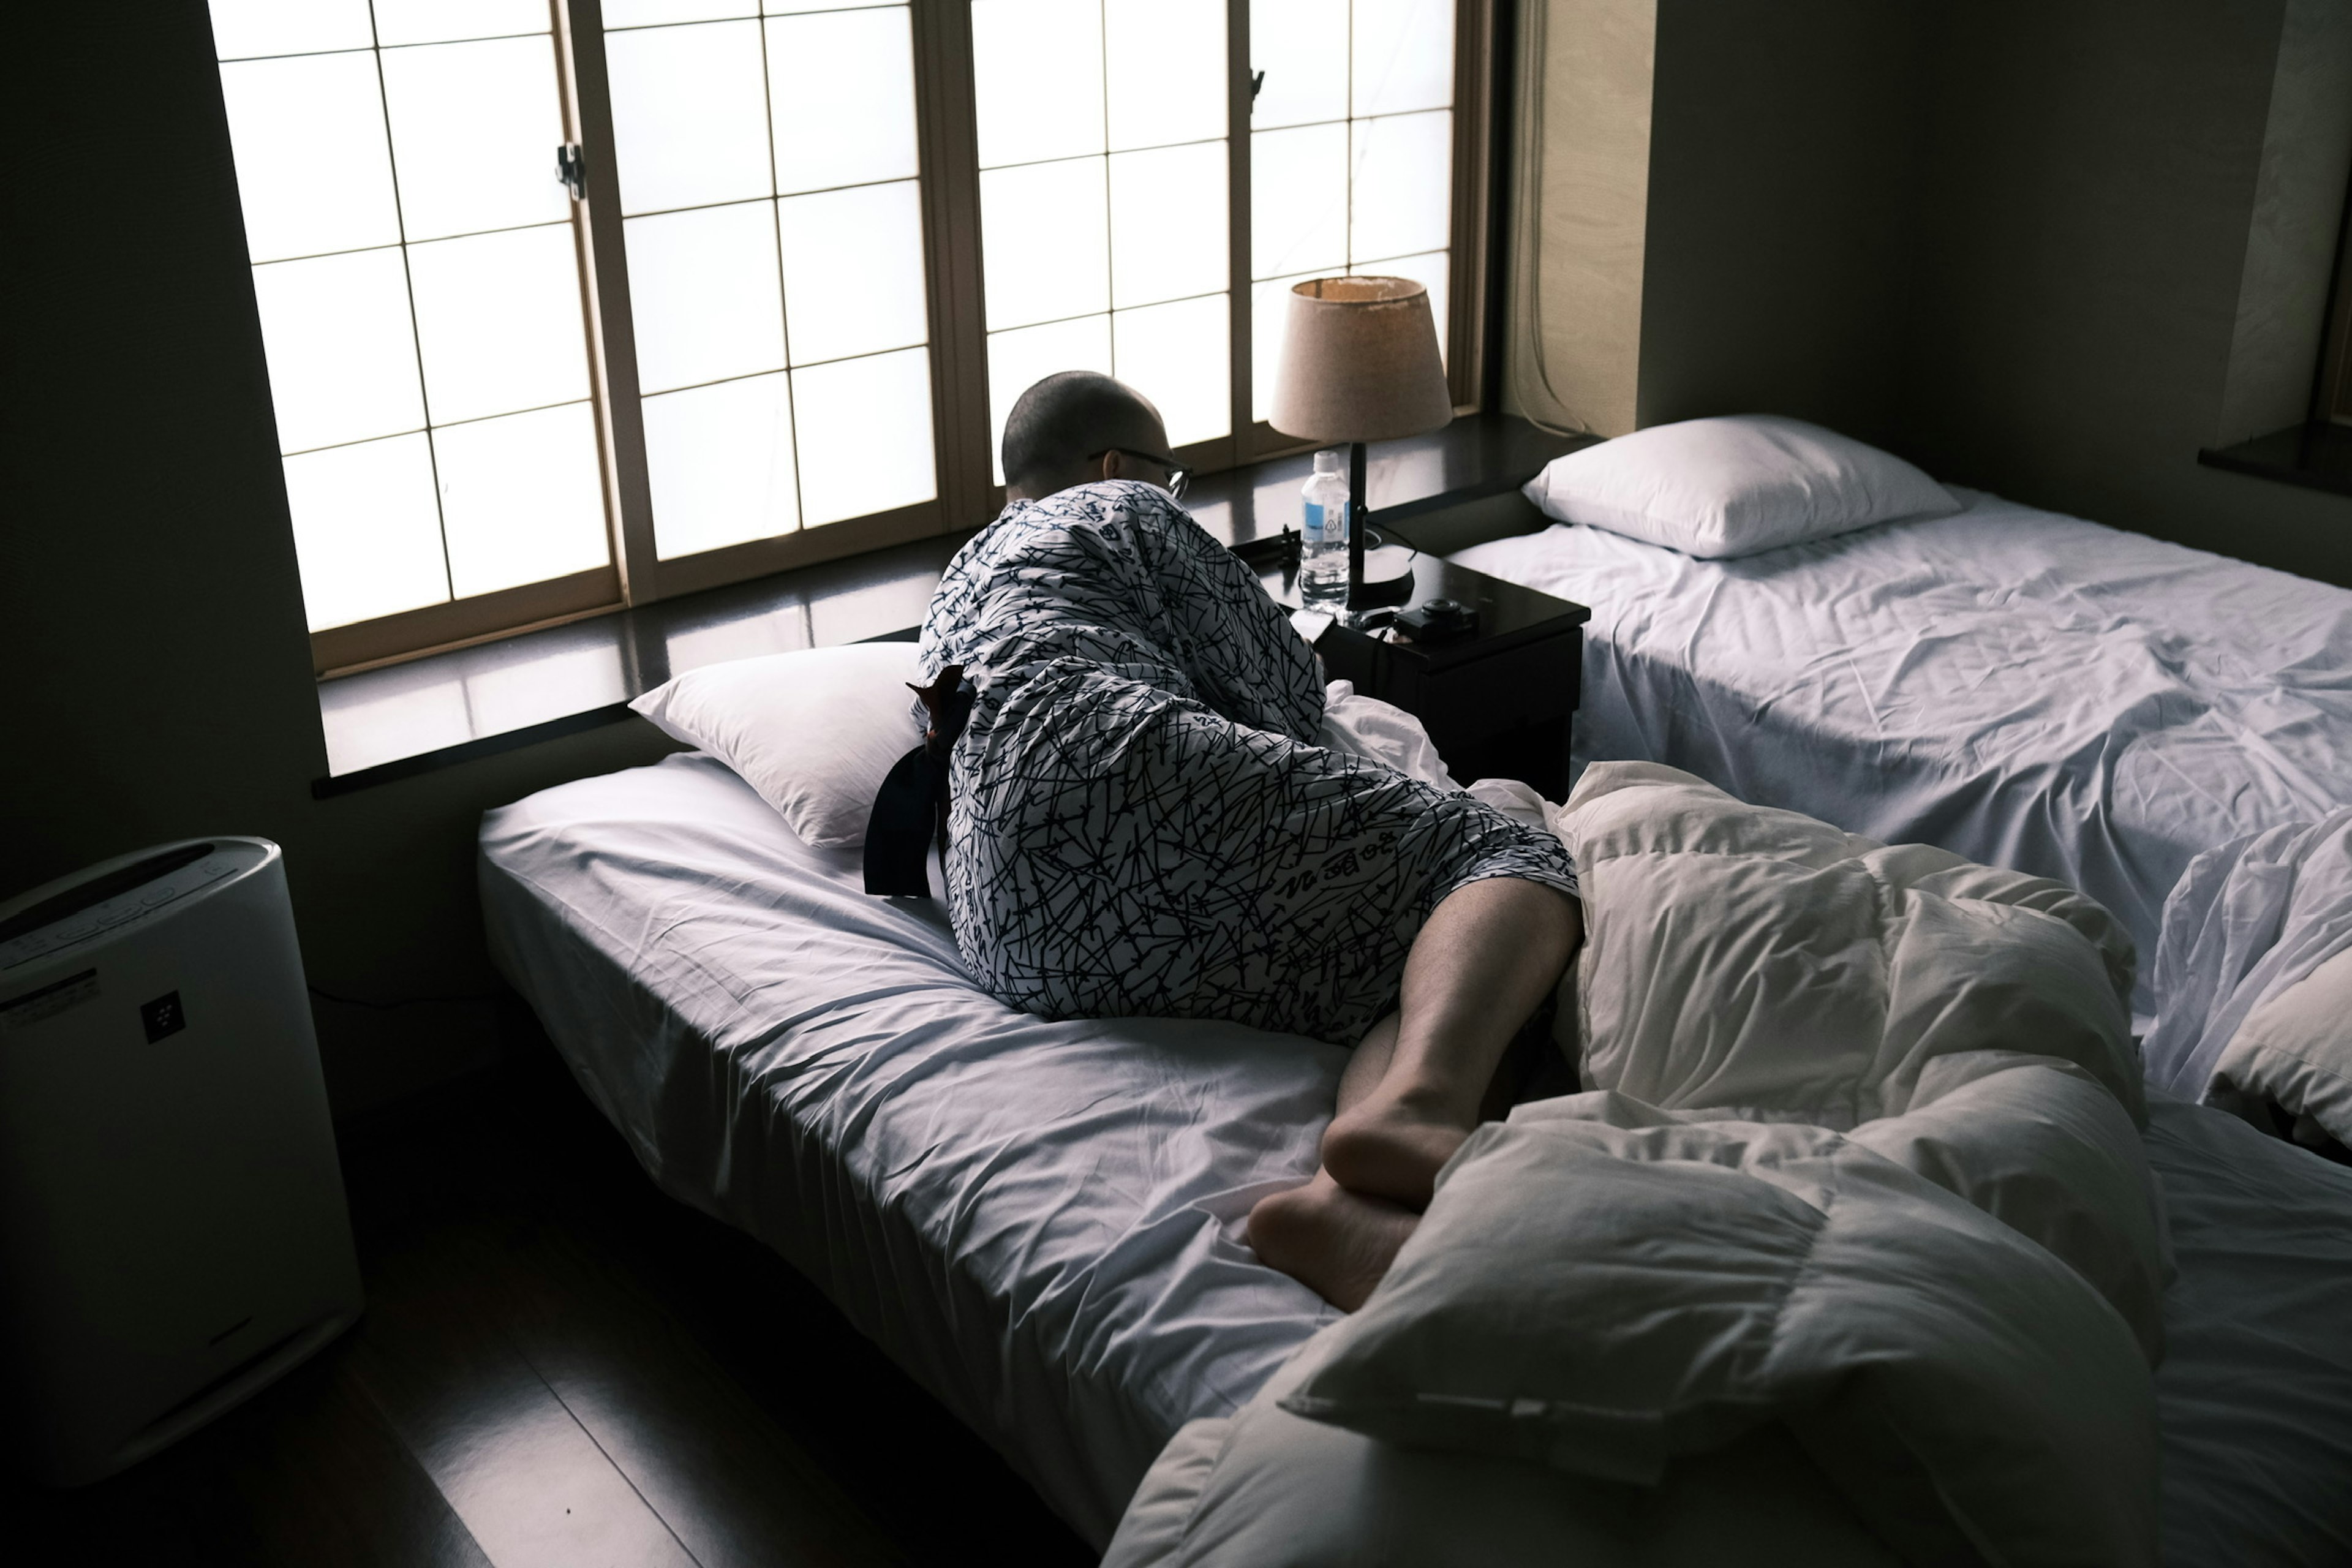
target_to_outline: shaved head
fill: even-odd
[[[1154,405],[1139,393],[1110,376],[1089,371],[1068,371],[1050,375],[1030,386],[1016,402],[1006,419],[1001,458],[1010,494],[1040,497],[1106,476],[1089,468],[1089,459],[1115,447],[1164,455],[1168,437]]]

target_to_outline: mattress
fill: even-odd
[[[1655,760],[1698,774],[1749,802],[1800,809],[1870,838],[1937,844],[1972,859],[2052,877],[2085,889],[2126,921],[2145,959],[2153,952],[2164,900],[2191,857],[2234,837],[2352,803],[2352,592],[1957,488],[1965,510],[1951,517],[1884,526],[1736,560],[1703,561],[1586,526],[1565,525],[1462,551],[1456,563],[1591,606],[1575,759]]]
[[[1240,1238],[1252,1203],[1310,1173],[1345,1053],[1319,1042],[1211,1024],[1140,1018],[1051,1024],[1011,1012],[971,988],[934,904],[865,896],[856,851],[811,850],[736,776],[708,757],[681,754],[654,766],[561,785],[486,816],[480,839],[483,902],[499,966],[533,1005],[583,1085],[669,1194],[761,1237],[821,1286],[853,1321],[1020,1470],[1083,1537],[1100,1547],[1150,1462],[1181,1424],[1232,1411],[1332,1314],[1311,1292],[1257,1263]],[[2211,1110],[2165,1100],[2154,1109],[2148,1147],[2170,1208],[2180,1277],[2166,1299],[2170,1352],[2161,1371],[2168,1556],[2173,1563],[2324,1561],[2352,1552],[2352,1175]]]

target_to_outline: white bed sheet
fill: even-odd
[[[1051,1024],[1013,1013],[970,988],[935,907],[864,895],[855,851],[813,851],[720,763],[681,755],[654,766],[562,785],[488,815],[481,834],[482,893],[495,953],[595,1100],[667,1192],[763,1238],[817,1282],[866,1332],[1012,1462],[1085,1538],[1101,1546],[1150,1461],[1184,1420],[1229,1413],[1332,1313],[1310,1292],[1256,1263],[1239,1236],[1255,1198],[1307,1174],[1345,1055],[1321,1043],[1230,1026],[1144,1019]],[[2352,1555],[2352,1175],[2212,1110],[2166,1100],[2154,1106],[2148,1149],[2168,1196],[2182,1276],[2166,1299],[2170,1352],[2161,1371],[2168,1561],[2294,1563]]]
[[[859,851],[811,849],[740,779],[710,757],[683,753],[659,764],[559,786],[485,816],[480,887],[495,958],[540,1016],[583,1086],[665,1191],[763,1239],[822,1287],[853,1321],[1018,1468],[1086,1539],[1106,1544],[1133,1487],[1178,1425],[1237,1405],[1333,1310],[1303,1286],[1258,1264],[1240,1238],[1251,1205],[1311,1167],[1346,1053],[1325,1043],[1231,1026],[1169,1020],[1050,1023],[1009,1009],[971,986],[939,903],[865,894]]]
[[[1736,560],[1703,561],[1581,525],[1480,544],[1451,557],[1459,563],[1591,606],[1575,760],[1655,760],[1698,774],[1749,802],[1796,808],[1880,841],[1936,843],[1973,859],[2053,877],[2085,889],[2123,918],[2140,948],[2144,981],[2166,896],[2192,856],[2237,837],[2352,803],[2352,592],[1955,487],[1966,509],[1951,517],[1884,526]]]

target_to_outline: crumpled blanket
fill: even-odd
[[[1589,941],[1569,981],[1586,1094],[1531,1104],[1478,1131],[1447,1167],[1425,1219],[1367,1307],[1325,1331],[1233,1422],[1172,1442],[1108,1559],[1121,1564],[1433,1560],[1408,1510],[1431,1473],[1491,1491],[1495,1533],[1439,1552],[1444,1561],[1718,1562],[1753,1552],[1759,1531],[1814,1562],[2152,1563],[2157,1557],[2157,1430],[2149,1365],[2161,1354],[2160,1297],[2169,1271],[2161,1208],[2137,1137],[2145,1114],[2127,1025],[2134,952],[2116,921],[2071,889],[1916,847],[1886,847],[1792,813],[1750,807],[1675,769],[1596,763],[1552,821],[1583,871]],[[1379,1438],[1390,1481],[1330,1469],[1340,1451],[1308,1437],[1332,1426]],[[1387,1517],[1335,1526],[1340,1489]]]

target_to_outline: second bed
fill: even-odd
[[[2190,857],[2243,835],[2352,804],[2352,592],[1955,487],[1957,515],[1885,525],[1729,560],[1703,560],[1589,526],[1565,524],[1459,552],[1455,563],[1591,606],[1575,757],[1657,761],[1697,774],[1747,801],[1800,810],[1878,841],[1935,843],[1971,859],[2051,877],[2084,889],[2123,918],[2145,957],[2153,952],[2164,901]]]

